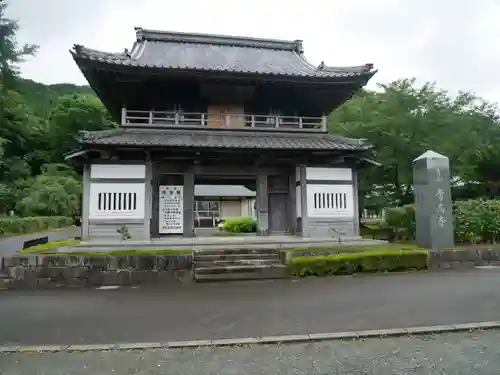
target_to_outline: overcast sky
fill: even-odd
[[[226,34],[245,36],[304,40],[305,55],[312,63],[319,64],[323,59],[327,65],[360,65],[371,61],[380,70],[369,85],[405,77],[416,77],[420,82],[436,81],[438,85],[451,91],[472,90],[486,99],[500,102],[500,0],[254,0],[250,1],[218,0],[10,0],[7,16],[20,22],[19,42],[37,43],[40,47],[38,55],[22,65],[22,72],[25,77],[46,83],[68,82],[87,84],[68,51],[74,43],[107,51],[121,51],[132,46],[135,37],[134,26],[173,31]]]

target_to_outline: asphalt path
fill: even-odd
[[[0,373],[7,375],[94,375],[122,374],[155,375],[166,374],[199,375],[214,374],[229,375],[240,374],[267,375],[271,374],[290,375],[304,374],[311,375],[382,375],[386,374],[457,375],[492,375],[500,373],[500,333],[496,331],[479,332],[443,334],[434,336],[402,337],[379,339],[317,342],[304,344],[255,346],[238,348],[220,348],[178,349],[119,352],[48,353],[38,354],[8,354],[0,357]]]
[[[48,237],[49,242],[71,239],[81,235],[81,227],[72,227],[70,228],[62,229],[44,232],[41,232],[24,235],[3,237],[0,237],[0,258],[15,255],[19,250],[23,249],[24,242],[38,238],[44,237]]]
[[[345,331],[463,323],[500,320],[500,270],[454,271],[316,278],[253,282],[175,284],[165,287],[107,290],[88,289],[21,292],[7,291],[0,293],[0,345],[83,344],[133,342],[164,342],[174,340],[210,339]]]

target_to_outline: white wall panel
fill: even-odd
[[[143,219],[145,212],[145,183],[90,183],[89,216],[90,219]]]
[[[352,181],[353,176],[352,169],[348,168],[326,168],[310,167],[306,167],[306,179],[309,180],[339,181]]]
[[[91,179],[141,179],[146,177],[146,166],[139,164],[118,164],[114,165],[102,164],[92,164],[91,167]]]
[[[354,217],[354,200],[353,185],[320,185],[313,184],[307,186],[307,211],[308,217],[327,218],[350,218]]]

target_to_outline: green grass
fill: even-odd
[[[49,242],[45,244],[42,244],[30,247],[19,251],[21,253],[31,253],[44,252],[44,251],[60,247],[67,246],[72,246],[77,244],[80,243],[80,240],[72,239],[68,239],[70,240],[65,240]]]
[[[373,251],[388,251],[411,250],[426,250],[416,244],[410,243],[386,243],[388,244],[372,245],[341,245],[343,244],[329,246],[325,247],[312,247],[290,248],[285,248],[280,250],[288,252],[297,251],[319,251],[342,250],[350,250]]]
[[[104,252],[78,252],[64,253],[58,252],[57,255],[83,256],[102,256],[109,255],[113,256],[126,255],[185,255],[192,254],[192,250],[173,250],[165,249],[157,250],[159,249],[151,250],[146,250],[115,250]]]
[[[178,255],[191,254],[193,250],[180,250],[160,249],[149,250],[145,249],[139,250],[114,250],[103,252],[87,252],[83,251],[73,252],[54,252],[46,251],[47,249],[51,249],[58,246],[70,246],[77,244],[79,241],[72,243],[68,243],[75,240],[68,240],[66,241],[53,242],[50,244],[58,244],[60,245],[54,245],[50,247],[38,248],[38,246],[26,249],[18,252],[22,254],[32,254],[66,256],[103,256],[110,255],[114,256],[125,255]],[[48,244],[40,245],[41,246],[45,246]],[[59,244],[65,242],[65,244]]]
[[[87,252],[83,251],[79,252],[51,252],[47,250],[68,246],[73,246],[81,242],[78,240],[72,239],[70,240],[57,241],[35,246],[19,251],[22,254],[64,255],[85,256],[100,255],[98,256],[113,255],[180,255],[191,254],[192,250],[187,249],[183,250],[175,249],[161,249],[121,250],[114,250],[103,252]],[[389,244],[371,245],[334,245],[322,247],[306,247],[286,248],[278,249],[285,252],[306,251],[312,251],[316,252],[337,250],[339,251],[346,250],[346,252],[356,251],[385,252],[407,250],[425,250],[421,247],[412,243],[387,243]]]
[[[424,250],[401,250],[383,250],[369,251],[354,253],[346,253],[298,257],[293,259],[288,263],[288,267],[291,274],[295,276],[314,276],[343,275],[359,273],[388,272],[415,270],[423,270],[427,268],[428,251]]]

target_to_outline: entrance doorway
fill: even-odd
[[[268,179],[269,225],[269,233],[277,235],[290,233],[290,226],[289,213],[290,209],[289,198],[289,181],[287,175],[280,175],[278,176],[269,176]]]

